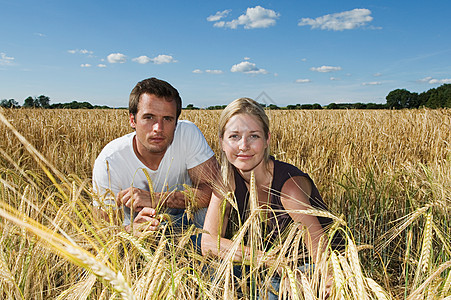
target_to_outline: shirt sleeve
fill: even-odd
[[[113,169],[109,167],[107,160],[101,158],[97,158],[94,164],[92,178],[93,190],[99,197],[104,199],[105,204],[114,204],[115,200],[115,195],[121,190],[119,186],[115,183],[115,179],[118,175]],[[100,205],[95,199],[92,203],[96,206]]]
[[[187,126],[183,132],[184,138],[188,144],[188,148],[186,152],[186,161],[187,169],[191,169],[203,163],[212,157],[214,153],[208,144],[204,136],[200,130],[195,124],[191,122],[186,122]]]

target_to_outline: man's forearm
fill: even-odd
[[[173,192],[163,203],[163,206],[171,208],[186,208],[189,202],[196,207],[207,207],[210,201],[211,195],[211,190],[205,191],[205,189],[199,188],[192,188],[188,191],[183,191],[185,192],[177,191]]]

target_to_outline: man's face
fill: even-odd
[[[136,131],[136,149],[141,156],[144,157],[149,154],[153,155],[158,154],[164,155],[166,150],[173,140],[176,123],[176,101],[167,102],[164,98],[159,98],[152,94],[144,94],[140,96],[140,100],[138,106],[138,111],[135,116],[130,113],[130,124]]]

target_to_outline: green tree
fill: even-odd
[[[46,96],[42,95],[41,95],[34,101],[36,102],[40,105],[36,107],[46,108],[49,108],[50,106],[50,98]]]
[[[334,103],[331,103],[325,107],[327,107],[327,109],[338,109],[340,108],[338,104]]]
[[[0,101],[0,107],[7,108],[20,108],[20,106],[18,102],[13,99],[4,99]]]
[[[312,105],[312,109],[322,109],[322,107],[319,103],[315,103]]]
[[[412,93],[409,91],[405,89],[398,89],[391,91],[386,97],[386,103],[388,108],[402,109],[405,108],[414,108],[418,101],[418,94],[416,93]]]
[[[34,108],[35,106],[35,99],[32,97],[31,96],[27,97],[24,101],[24,103],[23,107],[30,108]]]

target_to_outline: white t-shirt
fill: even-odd
[[[188,174],[188,170],[201,164],[211,158],[214,154],[201,132],[196,125],[189,121],[183,120],[179,120],[175,129],[173,141],[167,149],[161,162],[157,170],[152,170],[145,166],[137,157],[133,149],[133,139],[136,133],[133,132],[116,139],[107,144],[96,159],[93,169],[93,186],[95,191],[100,195],[104,195],[106,191],[110,190],[115,195],[120,191],[128,188],[131,186],[149,191],[149,187],[148,180],[143,170],[146,169],[151,180],[154,192],[163,192],[177,190],[184,190],[183,184],[193,185]],[[124,225],[130,224],[130,209],[124,206]],[[111,199],[108,204],[113,204],[113,199]],[[97,201],[93,205],[100,205]]]

